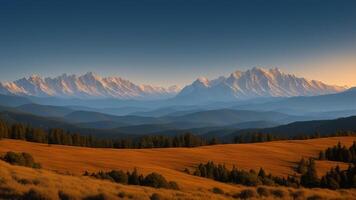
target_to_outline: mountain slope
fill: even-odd
[[[211,126],[223,126],[235,124],[244,122],[255,121],[277,121],[275,122],[284,121],[292,116],[276,112],[260,112],[244,110],[220,109],[216,110],[202,111],[179,116],[169,116],[165,117],[166,119],[177,122],[182,122],[187,121],[191,123],[207,123]]]
[[[51,117],[62,117],[74,111],[75,110],[70,109],[66,107],[57,106],[53,106],[34,104],[26,104],[16,107],[18,110],[36,115],[40,116]]]
[[[9,106],[11,107],[18,106],[26,104],[28,104],[33,103],[30,100],[24,97],[22,97],[11,95],[6,95],[0,94],[0,105],[3,106]]]
[[[44,78],[34,75],[28,78],[23,78],[13,82],[1,83],[0,86],[0,93],[5,94],[11,94],[27,96],[46,97],[79,98],[106,98],[129,99],[155,99],[166,98],[174,96],[179,90],[178,86],[173,86],[168,88],[158,87],[147,85],[137,85],[127,80],[117,77],[101,77],[91,72],[81,76],[63,74],[63,75],[53,78]]]
[[[234,109],[242,109],[265,110],[279,110],[283,112],[290,109],[297,110],[304,112],[322,112],[331,111],[352,110],[356,110],[356,88],[352,88],[340,93],[325,95],[316,96],[308,97],[294,97],[275,102],[257,104],[243,105],[231,107]]]
[[[285,137],[290,137],[307,135],[311,135],[315,133],[319,133],[321,135],[334,134],[338,132],[345,132],[349,131],[354,132],[356,131],[356,116],[352,116],[350,117],[342,118],[331,120],[323,120],[305,121],[295,122],[285,125],[270,128],[258,129],[243,130],[239,130],[225,137],[226,140],[232,139],[233,137],[238,135],[258,132],[259,133],[271,134],[276,136]]]
[[[191,84],[182,89],[182,91],[174,98],[178,101],[202,102],[209,101],[228,101],[249,99],[263,97],[282,97],[305,96],[311,96],[334,93],[343,91],[347,88],[342,87],[327,85],[319,81],[311,80],[311,81],[304,78],[300,78],[290,74],[286,74],[277,69],[269,69],[255,68],[245,71],[246,72],[237,71],[233,73],[228,77],[220,77],[213,80],[209,80],[206,78],[200,78]]]

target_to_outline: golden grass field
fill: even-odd
[[[192,168],[201,162],[213,161],[217,163],[224,163],[228,166],[236,165],[238,168],[258,170],[262,166],[268,174],[270,172],[274,175],[283,176],[294,174],[293,167],[303,157],[316,157],[319,151],[336,144],[340,141],[344,145],[350,146],[356,137],[333,137],[317,139],[269,142],[252,144],[236,144],[208,146],[193,148],[137,149],[100,149],[54,145],[41,144],[7,139],[0,141],[0,154],[10,151],[27,152],[33,155],[36,161],[42,164],[43,170],[12,166],[0,161],[1,176],[5,178],[12,187],[19,191],[25,191],[29,187],[17,183],[13,176],[31,179],[41,179],[40,184],[35,186],[49,194],[57,194],[58,189],[80,196],[101,192],[107,193],[112,198],[117,198],[117,193],[122,190],[133,195],[137,199],[147,199],[150,194],[157,192],[169,199],[213,199],[232,198],[227,196],[213,194],[210,190],[214,187],[219,187],[231,195],[247,187],[236,185],[226,184],[207,179],[188,175],[182,171],[186,168]],[[93,172],[116,169],[131,170],[136,167],[141,173],[158,172],[164,176],[170,181],[176,181],[182,190],[176,191],[136,186],[126,186],[80,176],[86,170]],[[318,194],[330,198],[355,199],[356,190],[345,190],[335,191],[320,189],[302,189],[307,194]],[[344,168],[348,166],[340,163],[325,161],[317,161],[318,175],[322,175],[337,163]],[[278,187],[286,191],[293,189]]]

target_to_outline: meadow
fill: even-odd
[[[231,198],[235,194],[249,187],[244,186],[217,182],[209,179],[193,176],[183,172],[187,168],[192,170],[200,163],[211,161],[231,167],[234,165],[242,169],[253,169],[257,171],[261,166],[268,173],[278,176],[286,176],[295,174],[294,168],[299,160],[303,157],[317,157],[319,152],[340,142],[349,147],[356,137],[331,137],[318,139],[302,140],[279,141],[249,144],[234,144],[216,145],[191,148],[138,149],[104,149],[42,144],[15,140],[4,139],[0,141],[0,154],[10,151],[30,153],[42,165],[42,169],[33,169],[10,165],[1,161],[1,175],[7,186],[21,193],[33,187],[37,188],[53,198],[58,198],[58,191],[64,191],[78,198],[103,192],[111,198],[119,198],[117,193],[131,194],[126,198],[147,199],[154,193],[158,193],[168,199],[222,199]],[[179,184],[180,190],[155,189],[141,186],[128,186],[82,176],[85,171],[93,172],[117,169],[130,170],[135,169],[144,174],[155,172],[162,174],[167,180],[175,181]],[[285,192],[284,198],[290,198],[288,194],[296,190],[302,190],[305,197],[315,195],[327,198],[335,198],[352,199],[356,194],[356,190],[338,190],[334,191],[323,189],[295,189],[283,187],[266,187],[272,190],[277,188]],[[318,176],[322,175],[332,167],[338,165],[342,168],[347,168],[347,164],[329,161],[317,161]],[[38,184],[23,184],[18,182],[18,179],[37,180]],[[211,190],[215,187],[223,190],[225,194],[216,194]]]

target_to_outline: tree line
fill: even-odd
[[[257,172],[253,170],[246,171],[242,169],[239,169],[234,166],[231,170],[227,169],[225,165],[220,164],[216,164],[211,161],[199,164],[193,173],[193,175],[207,178],[222,182],[240,184],[248,186],[267,185],[280,185],[292,187],[298,187],[299,183],[297,179],[290,175],[287,179],[274,176],[271,174],[267,174],[262,168]],[[190,173],[188,169],[184,170],[188,173]]]
[[[161,188],[172,189],[179,190],[179,187],[177,183],[173,181],[167,181],[162,175],[155,172],[149,174],[145,176],[143,174],[139,174],[136,168],[131,172],[129,171],[125,172],[121,170],[114,170],[106,172],[101,171],[96,173],[92,173],[86,172],[85,171],[84,176],[88,176],[93,177],[99,179],[104,179],[112,181],[117,183],[131,185],[150,186],[148,187]]]
[[[323,176],[320,179],[317,175],[317,173],[314,159],[307,160],[303,159],[298,163],[297,172],[301,173],[300,184],[305,187],[312,188],[318,188],[339,189],[343,189],[356,188],[356,166],[352,163],[347,170],[342,170],[337,166],[333,168]]]
[[[349,136],[355,136],[356,134],[355,132],[347,131],[340,131],[330,134],[320,135],[320,133],[316,132],[310,135],[300,134],[296,136],[280,136],[269,133],[263,133],[254,131],[250,131],[248,132],[242,133],[237,136],[234,137],[233,142],[236,143],[256,143],[273,141],[288,140],[301,140],[312,139],[328,137]]]
[[[162,136],[150,135],[134,138],[120,138],[116,139],[102,138],[98,138],[91,135],[83,135],[75,133],[59,128],[46,129],[40,128],[34,128],[28,125],[19,123],[10,124],[0,120],[0,138],[18,139],[33,142],[64,145],[88,147],[109,148],[157,148],[180,147],[194,147],[213,144],[217,144],[218,142],[215,138],[208,140],[202,137],[194,135],[191,133],[187,133],[175,136]]]
[[[238,169],[234,166],[231,170],[227,169],[224,165],[215,163],[211,161],[206,164],[202,163],[198,165],[193,173],[193,175],[212,179],[220,182],[240,184],[248,186],[267,185],[277,185],[291,187],[299,187],[301,186],[309,188],[343,189],[356,188],[356,165],[351,164],[347,170],[341,170],[338,166],[332,169],[320,178],[318,177],[315,162],[313,158],[307,160],[303,159],[299,161],[296,171],[302,175],[298,176],[297,175],[289,176],[287,178],[275,176],[266,173],[262,168],[257,172],[253,170],[246,171]],[[186,169],[186,173],[190,173],[188,169]]]
[[[339,161],[348,163],[352,163],[356,164],[356,142],[354,141],[352,147],[351,145],[348,149],[345,145],[341,145],[340,141],[336,146],[330,147],[325,150],[320,152],[319,155],[319,159],[322,160]]]
[[[24,140],[32,142],[77,146],[100,148],[158,148],[181,147],[195,147],[199,146],[219,144],[221,142],[216,138],[209,139],[189,133],[186,133],[175,136],[149,135],[138,137],[107,138],[100,138],[89,135],[85,135],[77,133],[60,128],[53,128],[49,129],[39,128],[35,128],[29,125],[18,123],[10,124],[0,119],[0,138],[6,138]],[[294,137],[280,137],[272,134],[250,132],[235,137],[233,141],[226,143],[252,143],[292,139],[308,139],[321,137],[320,134],[316,133],[310,136],[302,135]],[[355,133],[349,132],[336,132],[338,133],[323,136],[323,137],[340,136],[346,136],[355,135]],[[354,150],[352,154],[350,155],[355,155]],[[352,156],[354,160],[356,156]]]

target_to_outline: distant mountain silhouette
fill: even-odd
[[[193,102],[222,101],[230,101],[266,97],[282,97],[305,96],[311,96],[327,94],[340,92],[345,90],[345,87],[334,86],[325,84],[319,81],[312,80],[308,80],[304,78],[297,77],[293,75],[284,73],[277,68],[268,70],[256,67],[245,72],[239,71],[234,72],[228,77],[220,77],[213,80],[209,80],[203,77],[198,79],[191,84],[183,88],[181,92],[177,95],[175,99],[178,103],[180,101]]]

